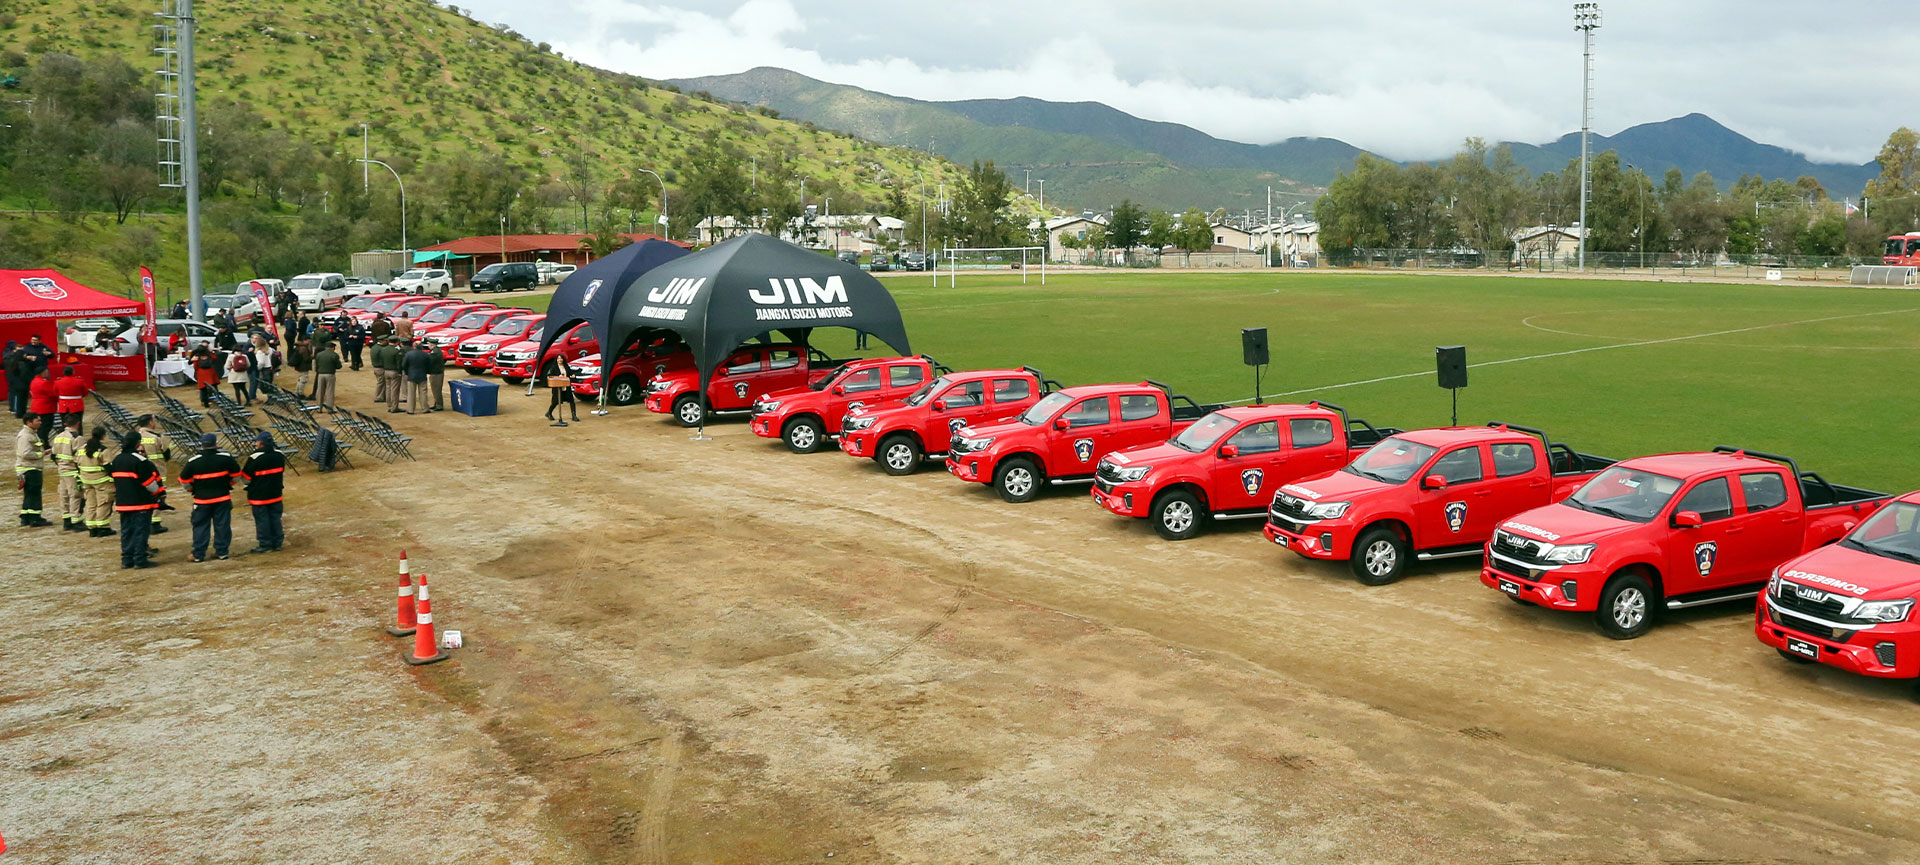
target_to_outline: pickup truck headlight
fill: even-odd
[[[1303,509],[1306,516],[1312,519],[1338,519],[1350,508],[1351,502],[1331,502],[1306,505]]]
[[[756,413],[769,413],[779,411],[782,402],[766,400],[764,397],[756,403],[754,409]]]
[[[1581,544],[1579,545],[1562,545],[1550,547],[1541,554],[1541,558],[1547,562],[1569,564],[1579,564],[1587,562],[1596,548],[1596,544]]]
[[[853,431],[859,431],[871,428],[875,423],[877,419],[873,417],[868,416],[866,417],[849,417],[844,420],[842,428]]]
[[[1856,618],[1885,623],[1894,623],[1906,621],[1914,604],[1913,598],[1904,600],[1867,602],[1862,604],[1853,614]]]
[[[1113,466],[1111,471],[1123,482],[1133,482],[1143,480],[1151,471],[1152,466],[1135,466],[1129,467]]]
[[[995,441],[995,437],[987,437],[985,438],[961,438],[959,441],[960,445],[968,452],[977,452],[986,449]]]

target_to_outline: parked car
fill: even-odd
[[[337,273],[307,273],[295,277],[288,282],[288,289],[294,294],[299,310],[310,312],[320,312],[339,305],[348,297],[362,292],[349,293],[347,279],[344,275]]]
[[[528,314],[529,310],[521,308],[496,308],[489,306],[484,308],[470,310],[460,315],[444,327],[433,330],[425,337],[425,341],[442,352],[442,357],[449,361],[456,361],[459,347],[469,340],[487,335],[492,327],[501,322],[520,316]]]
[[[518,385],[535,376],[549,358],[558,357],[564,363],[569,363],[582,357],[598,353],[599,345],[590,325],[582,323],[573,328],[550,347],[547,353],[536,361],[535,355],[539,352],[541,334],[537,331],[531,334],[528,339],[503,346],[496,352],[491,374],[500,376],[507,384]]]
[[[523,313],[499,321],[484,333],[465,340],[459,344],[452,360],[455,364],[472,372],[486,373],[492,368],[496,354],[505,346],[527,340],[538,340],[545,317],[543,313]]]
[[[1361,453],[1340,469],[1281,486],[1274,495],[1264,536],[1305,558],[1347,562],[1356,578],[1366,585],[1383,585],[1401,578],[1410,558],[1423,561],[1479,556],[1501,520],[1566,498],[1616,460],[1575,452],[1535,428],[1496,423],[1481,427],[1453,427],[1399,432]]]
[[[889,475],[901,476],[915,473],[925,459],[945,459],[953,435],[965,426],[1010,420],[1030,408],[1036,401],[1061,386],[1031,367],[947,372],[899,401],[851,406],[841,422],[840,449],[848,455],[872,459]]]
[[[1167,442],[1117,451],[1098,462],[1092,496],[1095,503],[1118,515],[1148,519],[1162,539],[1183,540],[1196,536],[1209,521],[1266,517],[1275,491],[1290,483],[1336,470],[1399,429],[1376,429],[1363,420],[1350,420],[1341,406],[1318,403],[1235,406],[1209,414]]]
[[[769,393],[753,403],[750,430],[760,437],[782,439],[793,453],[813,453],[840,436],[843,420],[849,408],[857,405],[882,404],[907,397],[937,375],[953,372],[927,356],[864,359],[848,362],[824,378],[807,386]]]
[[[345,277],[347,287],[347,297],[373,293],[383,293],[390,290],[389,284],[374,277],[349,276]]]
[[[634,404],[644,398],[647,382],[659,375],[695,368],[693,354],[677,339],[660,338],[643,345],[637,342],[629,346],[616,360],[612,369],[605,375],[608,403],[622,406]],[[590,400],[600,399],[603,353],[597,353],[578,358],[568,367],[575,395]]]
[[[458,319],[472,312],[498,309],[496,304],[485,302],[452,302],[429,308],[413,319],[412,332],[415,338],[425,338],[451,325]]]
[[[575,273],[579,268],[575,265],[569,264],[556,264],[553,269],[554,283],[556,284],[563,281]]]
[[[406,319],[418,323],[421,318],[439,307],[467,305],[464,301],[446,298],[418,298],[405,301],[393,307],[389,314],[391,318]],[[378,302],[373,309],[378,309]]]
[[[251,323],[261,312],[256,300],[250,292],[244,294],[217,294],[203,295],[202,299],[205,309],[205,317],[210,320],[225,312],[231,312],[237,326]]]
[[[931,269],[931,260],[926,254],[919,252],[910,252],[897,254],[894,260],[898,269],[914,271],[923,271]]]
[[[157,344],[164,350],[174,333],[183,333],[187,350],[202,345],[212,346],[219,331],[212,325],[189,320],[159,319],[156,323]],[[133,356],[141,354],[139,339],[141,322],[137,321],[125,325],[116,331],[113,354],[120,356]],[[82,331],[77,341],[90,349],[98,342],[97,329],[93,331]]]
[[[1920,687],[1920,623],[1913,622],[1912,611],[1920,592],[1920,491],[1895,498],[1838,542],[1794,558],[1774,569],[1758,605],[1755,620],[1756,636],[1787,660],[1802,664],[1821,663],[1864,676],[1912,680]]]
[[[344,318],[352,318],[365,322],[371,320],[377,312],[389,312],[401,302],[412,299],[413,295],[399,292],[362,295],[348,299],[332,312],[319,317],[322,322],[329,322]]]
[[[836,256],[839,261],[859,267],[859,254],[855,251],[839,251]]]
[[[486,291],[491,292],[534,289],[541,283],[535,262],[510,262],[490,265],[473,275],[468,288],[475,293]]]
[[[888,271],[892,269],[890,257],[884,253],[874,252],[870,257],[867,269],[871,272],[877,272]]]
[[[428,268],[407,270],[389,283],[392,290],[415,295],[434,295],[445,298],[451,291],[454,282],[449,271],[443,269]]]
[[[579,269],[574,265],[542,261],[535,264],[539,275],[541,284],[558,284]]]
[[[1202,405],[1185,396],[1172,393],[1166,385],[1151,380],[1129,384],[1110,384],[1070,387],[1047,395],[1014,420],[976,427],[963,427],[952,435],[947,462],[948,471],[962,480],[991,486],[1008,502],[1021,503],[1033,500],[1044,486],[1093,482],[1098,461],[1114,451],[1168,441],[1204,416],[1227,406],[1220,404]]]
[[[743,346],[731,353],[713,373],[705,394],[699,393],[698,373],[692,369],[672,370],[654,377],[649,383],[644,405],[651,411],[670,415],[683,426],[694,427],[704,422],[710,414],[746,414],[758,396],[805,385],[824,377],[843,362],[832,359],[815,349],[791,343]]]
[[[1750,599],[1762,593],[1775,567],[1844,536],[1889,500],[1887,494],[1835,485],[1778,455],[1720,447],[1709,453],[1678,453],[1630,459],[1603,471],[1561,503],[1523,512],[1500,524],[1487,547],[1480,582],[1524,604],[1558,610],[1591,613],[1599,630],[1613,639],[1634,639],[1648,632],[1662,611]]]

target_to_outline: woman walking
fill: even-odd
[[[226,381],[233,389],[235,402],[245,405],[252,401],[248,393],[250,378],[249,372],[252,362],[248,351],[235,351],[229,356],[226,366]]]
[[[195,380],[199,393],[201,406],[205,407],[211,405],[211,396],[218,391],[220,375],[220,362],[206,345],[195,347],[191,356]]]
[[[84,503],[84,523],[90,537],[114,536],[116,532],[111,526],[115,496],[115,488],[107,468],[112,459],[105,454],[107,427],[96,424],[89,438],[75,457]]]

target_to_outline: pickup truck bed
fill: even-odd
[[[1800,473],[1799,482],[1806,510],[1840,507],[1878,499],[1890,498],[1889,494],[1851,487],[1833,484],[1813,472]]]

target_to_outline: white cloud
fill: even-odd
[[[686,3],[673,0],[555,0],[543,6],[479,0],[477,17],[503,21],[586,63],[655,78],[696,77],[774,65],[829,81],[928,100],[1026,96],[1059,101],[1098,101],[1143,118],[1183,123],[1223,138],[1261,143],[1294,136],[1331,136],[1399,159],[1447,154],[1466,136],[1544,142],[1579,126],[1580,45],[1566,5],[1463,0],[1443,5],[1357,0],[1273,4],[1266,8],[1198,7],[1199,13],[1142,0],[911,2],[850,6],[778,0]],[[1909,75],[1903,58],[1920,53],[1920,34],[1908,27],[1872,28],[1887,7],[1860,0],[1829,2],[1818,17],[1782,0],[1674,4],[1652,0],[1613,0],[1596,42],[1596,132],[1700,111],[1752,136],[1826,160],[1860,162],[1871,158],[1898,120],[1887,111],[1889,87]]]

